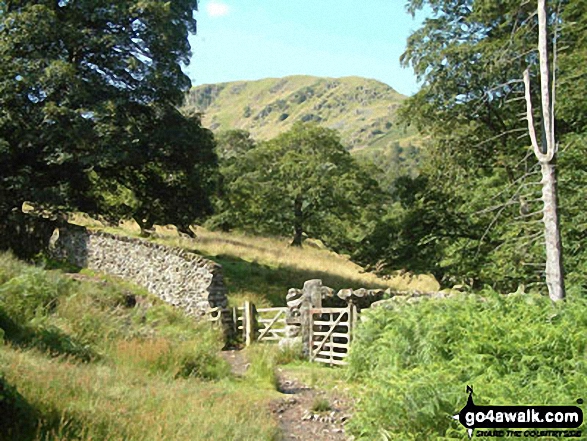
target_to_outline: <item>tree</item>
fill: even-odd
[[[169,170],[173,170],[173,180],[185,169],[191,169],[189,182],[203,188],[214,165],[210,144],[203,132],[195,137],[204,140],[203,145],[186,144],[184,134],[202,131],[197,120],[183,117],[176,111],[191,83],[180,66],[189,61],[190,49],[187,37],[197,29],[193,13],[197,6],[197,0],[158,1],[154,0],[82,0],[38,1],[12,0],[0,2],[0,171],[2,178],[0,194],[0,217],[20,211],[23,202],[29,202],[38,210],[54,213],[79,210],[94,214],[110,207],[112,216],[121,211],[120,204],[105,204],[99,188],[110,187],[114,193],[123,189],[134,193],[141,203],[148,204],[146,196],[163,201],[150,192]],[[153,156],[164,166],[154,173]],[[183,134],[177,136],[170,132],[169,122]],[[180,151],[185,148],[202,150],[197,154]],[[160,152],[156,140],[165,143]],[[185,161],[187,156],[189,163],[171,163],[176,160]],[[158,179],[148,184],[153,175]],[[190,202],[183,201],[186,208]]]
[[[380,193],[377,184],[359,166],[341,144],[337,132],[311,124],[296,123],[291,130],[270,141],[258,144],[250,144],[241,149],[242,157],[233,156],[234,162],[229,166],[220,166],[225,171],[230,168],[230,172],[225,175],[226,211],[224,219],[230,219],[234,226],[265,233],[285,235],[293,231],[292,245],[301,247],[304,234],[319,239],[336,248],[346,247],[362,233],[370,206]]]
[[[99,192],[96,196],[102,203],[98,210],[103,213],[111,213],[111,218],[130,217],[137,221],[143,235],[148,235],[154,224],[174,224],[180,232],[195,236],[189,226],[204,216],[212,213],[212,204],[209,196],[214,192],[217,178],[216,167],[215,142],[212,132],[202,128],[199,115],[184,115],[175,108],[168,108],[165,112],[161,111],[148,120],[148,124],[140,131],[140,151],[123,161],[122,170],[115,169],[111,175],[107,175],[110,183],[120,192],[131,192],[127,198],[115,197],[105,200],[103,196],[108,194],[108,188],[98,185]]]
[[[213,229],[220,229],[226,232],[235,226],[240,224],[238,217],[238,213],[243,212],[246,208],[247,200],[239,200],[227,191],[227,186],[239,178],[241,171],[241,163],[243,159],[257,144],[248,131],[242,130],[229,130],[219,133],[216,137],[216,151],[219,161],[219,177],[214,199],[214,208],[215,215],[210,218],[207,222],[207,226]]]
[[[540,67],[543,139],[542,147],[538,145],[534,123],[532,103],[530,89],[530,73],[528,69],[524,71],[524,85],[525,83],[528,127],[534,153],[539,162],[542,175],[542,181],[543,219],[545,231],[546,259],[546,282],[550,297],[554,301],[562,300],[565,296],[562,259],[562,247],[558,216],[556,173],[554,163],[558,147],[555,141],[554,100],[554,90],[555,84],[551,79],[547,23],[547,11],[546,0],[538,0],[538,16],[539,36],[538,47]]]
[[[488,284],[499,290],[514,290],[520,285],[543,285],[544,261],[543,233],[541,223],[540,167],[529,148],[528,128],[522,118],[526,113],[525,90],[521,75],[526,68],[536,71],[539,59],[536,49],[538,21],[533,2],[476,0],[457,1],[431,0],[414,0],[408,3],[412,12],[428,4],[433,14],[409,39],[402,61],[412,67],[423,83],[421,90],[407,100],[400,113],[404,121],[415,125],[427,139],[426,154],[420,169],[420,182],[426,182],[425,186],[407,186],[413,192],[405,197],[412,204],[402,204],[406,213],[392,223],[395,230],[407,238],[414,231],[419,233],[412,243],[401,241],[378,246],[390,267],[402,267],[406,262],[397,257],[409,255],[421,268],[428,260],[428,267],[441,276],[445,285],[466,282],[476,286]],[[548,22],[560,24],[559,47],[566,47],[560,57],[561,69],[558,77],[561,85],[557,98],[562,110],[557,121],[556,136],[563,141],[585,131],[583,114],[584,100],[578,100],[572,84],[584,80],[586,69],[576,55],[584,52],[584,30],[587,19],[582,8],[584,0],[578,3],[562,0],[555,11],[549,11]],[[579,176],[585,161],[573,161],[567,152],[561,152],[558,170],[566,186],[560,186],[561,195],[586,193],[570,176]],[[563,203],[562,218],[563,236],[585,239],[581,226],[568,216],[579,211],[577,207]],[[578,245],[567,270],[578,271],[585,260]],[[413,224],[418,218],[432,220],[425,230]],[[530,89],[532,100],[538,99],[538,88]],[[371,255],[368,260],[376,262],[377,256]],[[573,62],[563,66],[563,60]]]

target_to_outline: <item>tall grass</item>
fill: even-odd
[[[222,335],[207,323],[198,323],[142,291],[112,281],[82,282],[26,265],[7,255],[0,254],[0,336],[4,343],[0,348],[0,440],[103,440],[225,440],[272,440],[278,435],[276,425],[267,413],[258,410],[272,394],[231,379],[229,366],[218,354],[223,344]],[[129,298],[145,300],[130,303]],[[251,401],[262,405],[250,407]]]
[[[553,305],[548,298],[522,294],[504,296],[485,291],[483,298],[473,296],[441,300],[425,300],[418,304],[398,304],[392,309],[374,310],[360,327],[351,349],[349,374],[368,390],[358,404],[358,411],[351,423],[352,432],[360,439],[428,440],[437,439],[463,439],[464,429],[449,417],[458,412],[466,402],[466,385],[474,385],[476,405],[574,405],[587,389],[587,299],[569,299],[565,304]]]
[[[196,239],[181,237],[174,226],[155,226],[156,236],[153,240],[166,245],[176,246],[194,251],[220,263],[223,267],[223,273],[229,292],[229,301],[232,306],[241,305],[244,300],[250,300],[259,306],[283,305],[289,288],[301,288],[306,280],[321,278],[325,285],[337,290],[344,288],[394,288],[399,290],[414,289],[428,291],[439,290],[439,285],[432,276],[403,274],[389,279],[382,279],[371,273],[364,272],[362,268],[349,260],[348,256],[342,256],[328,250],[317,241],[307,240],[302,248],[288,246],[292,239],[253,236],[237,232],[226,233],[209,231],[201,227],[196,228]],[[73,222],[93,228],[107,231],[111,233],[138,236],[140,232],[138,225],[132,221],[123,222],[116,228],[106,227],[95,220],[82,215],[72,217]]]
[[[49,439],[120,440],[276,440],[277,430],[267,413],[255,406],[249,406],[253,402],[262,402],[263,398],[256,390],[246,385],[229,382],[209,383],[185,379],[169,379],[164,377],[140,375],[140,370],[135,371],[133,376],[129,371],[116,369],[104,364],[77,364],[65,359],[48,360],[42,354],[6,348],[0,352],[0,364],[5,372],[5,380],[14,387],[34,412],[27,415],[31,419],[22,424],[19,432],[4,428],[3,434],[11,434],[4,439],[33,440]]]
[[[245,300],[250,300],[260,306],[284,305],[288,288],[301,288],[306,280],[322,278],[323,284],[336,290],[346,288],[394,288],[400,290],[410,289],[427,290],[437,290],[439,286],[432,276],[399,275],[391,279],[382,279],[371,273],[364,272],[362,268],[352,262],[346,257],[327,250],[318,243],[309,240],[303,248],[289,246],[290,240],[246,235],[235,232],[231,233],[213,232],[197,227],[197,239],[191,239],[178,236],[173,228],[165,227],[158,227],[159,242],[193,250],[215,260],[223,266],[223,271],[229,291],[229,300],[232,305],[240,305]]]

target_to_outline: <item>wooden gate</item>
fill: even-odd
[[[245,343],[248,346],[256,341],[271,342],[277,342],[285,336],[285,328],[286,324],[285,319],[288,307],[260,308],[256,308],[252,302],[245,301],[244,306],[232,309],[232,313],[235,331],[237,335],[242,335]]]
[[[310,361],[325,363],[332,365],[343,365],[347,364],[346,360],[351,341],[351,335],[357,319],[357,310],[355,305],[350,304],[347,308],[316,308],[310,310],[311,323],[309,339]]]
[[[257,320],[258,327],[257,331],[258,333],[256,337],[257,341],[273,341],[273,342],[281,340],[285,335],[285,328],[286,324],[285,319],[288,308],[286,307],[274,307],[272,308],[260,308],[256,309],[257,315]]]

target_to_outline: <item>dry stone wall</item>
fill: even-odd
[[[84,267],[114,275],[133,282],[145,288],[165,301],[184,310],[188,315],[202,316],[210,309],[216,307],[225,308],[227,304],[226,289],[223,283],[221,266],[198,255],[179,248],[164,246],[136,238],[123,237],[103,232],[90,231],[82,227],[69,226],[56,230],[51,240],[50,251],[53,257],[70,263],[79,267]]]

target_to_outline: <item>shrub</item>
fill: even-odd
[[[71,287],[71,281],[53,274],[45,272],[41,269],[33,267],[25,267],[16,275],[8,280],[0,286],[0,305],[7,314],[22,321],[28,321],[37,316],[46,315],[56,308],[59,298],[66,296],[69,292]]]
[[[462,439],[463,429],[448,417],[460,410],[466,402],[466,385],[474,385],[476,404],[509,405],[573,405],[587,388],[586,350],[587,346],[587,300],[572,299],[563,304],[553,305],[548,298],[524,294],[500,295],[485,291],[484,297],[470,296],[440,300],[424,300],[417,304],[397,304],[391,309],[377,309],[368,314],[364,323],[359,328],[351,350],[349,372],[351,377],[365,384],[368,392],[358,404],[356,414],[349,427],[356,436],[368,439],[378,438],[427,440],[441,437]]]

